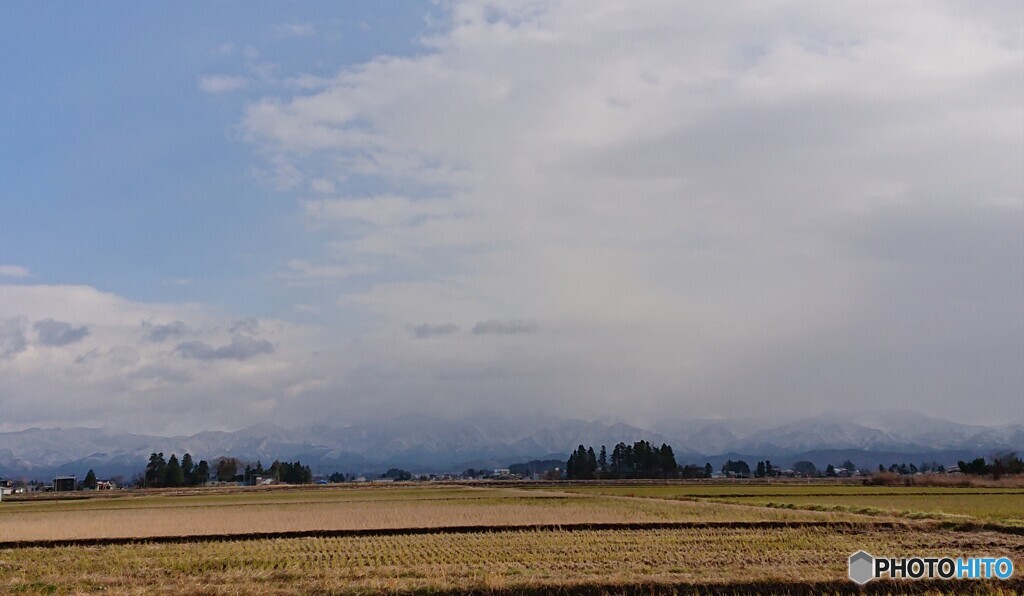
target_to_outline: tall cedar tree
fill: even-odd
[[[184,481],[183,484],[189,486],[193,484],[192,481],[194,467],[194,463],[191,455],[186,452],[181,459],[181,468]]]
[[[160,453],[152,453],[146,468],[144,476],[146,487],[158,487],[162,486],[166,474],[165,469],[167,465],[162,452]]]
[[[190,483],[194,486],[203,486],[209,479],[210,474],[209,469],[209,463],[205,460],[201,460],[194,468]]]
[[[181,487],[184,483],[184,477],[182,468],[175,454],[172,454],[166,466],[165,473],[164,486],[169,487]]]

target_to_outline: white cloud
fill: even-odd
[[[334,194],[336,190],[335,183],[330,180],[321,178],[310,181],[310,187],[311,191],[318,194]]]
[[[336,281],[359,275],[364,275],[376,271],[376,267],[365,263],[359,263],[346,265],[342,264],[317,264],[299,259],[288,261],[286,270],[281,273],[281,278],[298,283]]]
[[[315,36],[317,32],[315,27],[310,23],[282,23],[274,26],[274,30],[278,35],[286,37],[308,37]]]
[[[447,321],[470,330],[479,321],[509,321],[525,315],[546,332],[503,343],[496,337],[447,356],[470,367],[498,364],[527,374],[491,391],[550,406],[544,395],[591,404],[595,412],[626,394],[641,408],[681,407],[682,413],[728,414],[745,405],[754,414],[819,410],[857,399],[870,406],[902,402],[969,415],[978,410],[955,400],[982,399],[993,411],[1019,402],[1024,376],[1011,359],[1023,357],[1021,236],[999,222],[1021,222],[1024,111],[1020,106],[1021,8],[1007,3],[980,12],[927,2],[849,7],[805,2],[758,11],[660,1],[643,7],[583,0],[525,5],[505,2],[451,4],[447,29],[427,41],[428,52],[412,58],[380,57],[311,86],[254,102],[243,116],[248,138],[297,186],[314,181],[352,173],[392,186],[428,189],[416,194],[302,201],[306,216],[321,226],[338,226],[328,249],[348,262],[384,257],[380,276],[368,287],[346,289],[340,304],[370,312],[380,324],[368,336],[383,339],[421,321]],[[979,257],[971,271],[911,260],[899,249],[879,259],[873,246],[902,245],[919,236],[923,253],[939,254],[950,242]],[[452,387],[426,379],[437,360],[416,347],[399,362],[427,391],[472,401],[476,386]],[[887,226],[895,208],[915,214],[898,226]],[[530,353],[509,354],[522,342],[530,342]],[[942,288],[959,288],[955,303]]]
[[[244,88],[250,83],[246,77],[237,75],[203,75],[198,80],[198,87],[204,92],[212,94],[219,94],[233,92]]]
[[[414,223],[429,218],[434,218],[449,215],[448,202],[428,199],[414,199],[390,195],[381,196],[337,199],[310,200],[303,202],[304,213],[312,220],[318,223],[353,221],[365,222],[377,226],[395,226]]]
[[[217,55],[224,56],[232,54],[235,50],[235,45],[230,42],[224,42],[212,49],[211,52],[212,54]]]
[[[173,412],[183,427],[238,426],[265,417],[298,422],[428,410],[455,414],[473,409],[564,414],[784,417],[848,406],[902,406],[981,423],[1023,416],[1024,302],[1024,214],[1021,7],[1018,3],[963,7],[943,3],[779,4],[766,11],[654,0],[644,6],[581,0],[572,2],[446,3],[446,22],[415,57],[382,56],[327,77],[281,71],[240,117],[244,136],[264,159],[253,174],[299,201],[313,255],[293,255],[277,279],[310,292],[294,310],[316,320],[343,320],[326,332],[268,319],[238,327],[232,315],[197,306],[142,304],[84,287],[0,285],[0,387],[6,424],[147,424],[155,411]],[[44,349],[31,341],[33,324],[48,318],[90,331],[74,343]],[[223,75],[207,91],[229,91],[242,78]]]
[[[232,428],[264,419],[265,412],[249,406],[255,400],[281,408],[298,407],[309,412],[305,394],[292,392],[288,407],[280,401],[290,388],[306,379],[321,379],[328,366],[312,353],[327,346],[312,329],[274,320],[247,320],[241,325],[229,317],[201,306],[140,303],[82,286],[0,285],[0,302],[13,317],[0,317],[0,394],[4,395],[4,419],[0,425],[5,430],[30,426],[118,426],[144,432],[188,432],[213,427]]]
[[[22,278],[30,276],[30,271],[25,267],[14,265],[4,265],[0,264],[0,277],[11,277]]]

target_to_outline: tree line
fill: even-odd
[[[887,472],[900,475],[913,475],[919,473],[944,473],[946,470],[945,466],[934,462],[923,462],[919,465],[904,462],[899,464],[894,463],[887,467],[879,463],[878,470],[879,473]]]
[[[992,459],[991,463],[987,463],[985,457],[980,457],[968,462],[962,460],[958,461],[958,466],[961,472],[965,474],[978,475],[985,475],[992,474],[997,479],[1004,475],[1011,474],[1020,474],[1024,473],[1024,461],[1014,453],[1013,452],[997,456]]]
[[[300,461],[292,462],[282,462],[277,460],[266,470],[259,460],[255,466],[246,463],[243,473],[238,471],[243,467],[237,458],[223,457],[215,460],[213,469],[205,459],[195,463],[191,454],[185,452],[180,461],[174,453],[165,461],[164,453],[151,453],[149,461],[142,475],[136,478],[135,483],[138,487],[149,488],[202,486],[211,480],[211,476],[220,482],[243,482],[249,484],[254,483],[257,477],[272,477],[275,481],[290,484],[308,484],[312,482],[312,472],[310,467],[302,465]],[[89,477],[83,484],[88,485]],[[92,481],[95,485],[95,476]]]
[[[179,462],[176,455],[172,454],[168,460],[164,460],[164,453],[152,453],[141,478],[136,480],[136,484],[144,488],[167,487],[200,486],[204,484],[209,480],[210,470],[208,462],[204,459],[195,464],[191,454],[185,453]]]
[[[653,447],[648,441],[640,440],[631,445],[620,442],[614,447],[610,459],[603,444],[598,456],[592,447],[585,447],[581,444],[570,456],[566,465],[566,477],[571,480],[606,479],[646,479],[675,478],[679,476],[680,471],[671,446],[663,444],[659,447]]]

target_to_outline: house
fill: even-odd
[[[116,484],[112,481],[97,481],[96,488],[97,491],[112,490],[116,489]]]

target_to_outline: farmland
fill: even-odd
[[[329,487],[288,490],[183,491],[88,499],[2,502],[0,512],[0,593],[100,592],[129,594],[195,592],[209,594],[267,593],[284,594],[438,590],[533,591],[544,589],[621,591],[663,589],[797,593],[851,591],[854,585],[845,579],[847,556],[858,549],[894,555],[1007,556],[1024,565],[1024,538],[1014,527],[1024,495],[1021,490],[933,489],[806,485],[759,486],[688,484],[648,485],[550,485],[525,489],[470,485]],[[861,508],[869,513],[821,510],[841,500],[887,499],[894,511],[947,511],[956,502],[961,515],[991,523],[969,529],[950,527],[941,520],[889,514],[884,507]],[[1011,582],[925,585],[931,589],[972,589],[1016,594],[1024,585],[1016,578]],[[905,581],[887,586],[887,591],[911,588]]]
[[[862,514],[989,524],[1024,528],[1024,488],[996,488],[898,487],[782,483],[738,486],[734,485],[607,486],[578,487],[567,489],[582,494],[627,496],[751,505],[801,510],[846,512]]]

